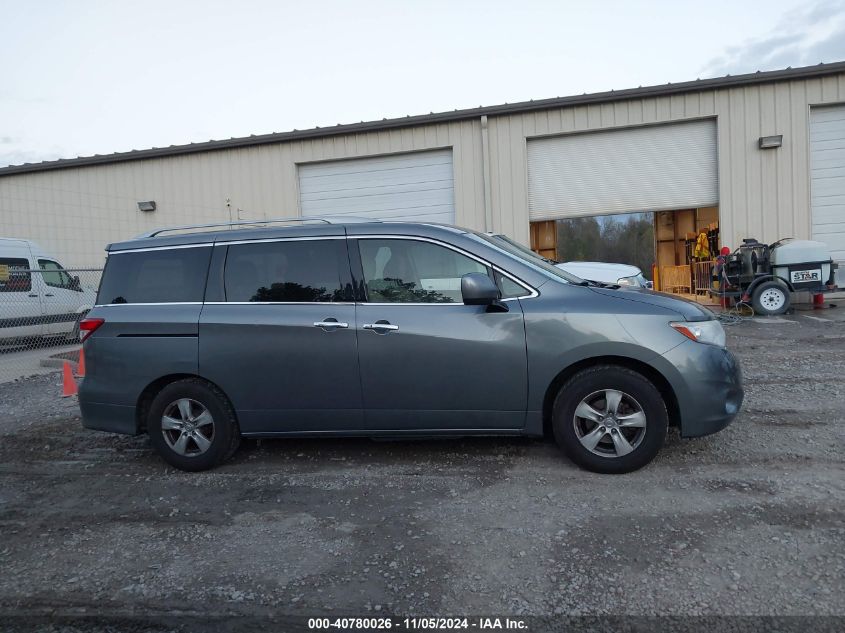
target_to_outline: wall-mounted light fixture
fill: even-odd
[[[137,204],[140,211],[145,212],[152,212],[156,210],[156,201],[139,201]]]
[[[766,149],[777,148],[782,146],[783,135],[773,135],[769,136],[760,137],[758,143],[760,149]]]

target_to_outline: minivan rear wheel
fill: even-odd
[[[578,372],[562,386],[555,400],[553,410],[553,429],[557,443],[569,458],[581,467],[599,473],[620,474],[641,468],[655,457],[664,443],[668,424],[668,415],[665,403],[658,389],[645,376],[626,368],[613,365],[601,365]]]
[[[153,399],[148,412],[147,427],[151,443],[163,459],[172,466],[187,471],[202,471],[213,467],[229,458],[236,451],[240,438],[239,429],[234,411],[226,396],[215,386],[199,378],[190,378],[176,381],[167,385]]]

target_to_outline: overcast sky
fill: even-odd
[[[72,2],[0,0],[0,165],[161,146],[519,101],[688,80],[713,76],[845,60],[845,0],[800,1],[796,0],[540,1],[306,1],[145,0],[138,2],[76,0]]]

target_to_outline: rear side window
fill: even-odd
[[[0,258],[0,293],[15,292],[29,292],[32,288],[32,283],[28,260],[23,258]]]
[[[140,252],[112,253],[108,258],[97,300],[97,304],[202,302],[211,251],[210,247],[183,248],[152,250]]]
[[[226,301],[231,302],[334,302],[351,300],[351,287],[344,283],[349,267],[346,251],[345,240],[291,240],[287,241],[232,245],[228,247],[224,277]]]

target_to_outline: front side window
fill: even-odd
[[[46,285],[55,288],[70,288],[72,284],[71,279],[67,272],[56,262],[49,260],[39,259],[39,266],[42,271],[42,277]]]
[[[0,293],[13,292],[30,292],[32,288],[31,277],[28,260],[23,258],[0,258]]]
[[[350,300],[351,288],[347,287],[342,278],[349,265],[344,240],[291,240],[287,241],[232,245],[228,247],[224,276],[226,300],[232,302],[340,302]]]
[[[584,280],[555,266],[552,261],[545,258],[505,236],[496,234],[487,234],[475,232],[467,233],[471,238],[487,245],[491,245],[510,256],[528,265],[533,268],[541,270],[545,275],[567,283],[582,285]]]
[[[527,289],[510,278],[495,270],[495,281],[501,292],[502,299],[508,299],[528,296],[531,293]]]
[[[97,300],[97,304],[161,303],[202,302],[211,252],[211,247],[190,247],[170,249],[155,249],[139,252],[114,252],[108,257]]]
[[[359,246],[368,301],[376,303],[462,303],[461,286],[461,276],[470,273],[488,273],[488,269],[484,264],[446,247],[428,242],[403,239],[361,239]]]

